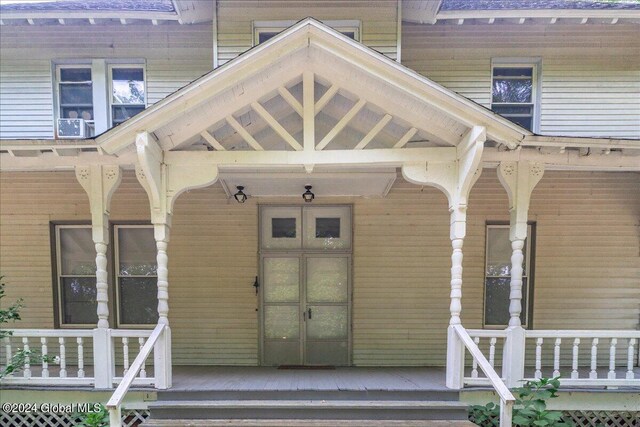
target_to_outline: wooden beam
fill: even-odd
[[[303,118],[303,107],[291,93],[288,89],[284,87],[278,88],[278,92],[283,99]]]
[[[330,101],[335,95],[338,92],[339,88],[338,86],[334,84],[329,88],[317,102],[315,105],[315,115],[317,115]]]
[[[315,150],[315,81],[315,77],[313,72],[307,70],[303,72],[303,112],[302,116],[303,120],[303,140],[304,150],[308,152]]]
[[[220,142],[215,139],[215,137],[205,130],[199,134],[206,140],[209,145],[219,151],[225,151],[224,145],[223,147],[220,143]]]
[[[359,150],[364,149],[383,128],[391,121],[392,117],[391,115],[387,114],[367,133],[367,134],[355,147],[354,149]]]
[[[394,146],[393,148],[403,148],[409,141],[417,132],[417,129],[414,127],[412,127],[402,136]]]
[[[334,127],[320,142],[316,147],[317,150],[321,150],[325,147],[337,136],[339,132],[343,130],[347,125],[355,116],[366,104],[366,100],[360,99]]]
[[[225,119],[236,131],[254,150],[259,151],[263,151],[263,148],[261,146],[249,132],[248,133],[241,124],[231,115],[228,115]]]
[[[266,121],[273,130],[291,146],[294,150],[299,151],[303,149],[303,148],[293,136],[259,103],[257,102],[252,102],[251,105],[252,109],[258,113],[262,119]]]

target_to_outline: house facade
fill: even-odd
[[[337,375],[359,369],[432,369],[462,403],[501,402],[501,425],[509,425],[514,396],[508,391],[523,379],[560,376],[564,390],[557,408],[573,412],[574,420],[636,422],[640,407],[640,4],[632,2],[566,1],[530,2],[392,1],[313,2],[251,1],[135,1],[109,6],[91,0],[86,8],[65,0],[57,3],[13,4],[0,6],[0,272],[7,283],[4,302],[24,298],[22,317],[0,351],[4,365],[16,351],[34,349],[60,358],[58,363],[37,363],[2,379],[2,401],[108,401],[114,426],[122,420],[121,407],[152,418],[158,390],[174,390],[179,369],[300,368],[338,367]],[[18,425],[19,414],[2,413],[6,425]]]

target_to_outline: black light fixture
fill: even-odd
[[[315,197],[314,193],[311,191],[312,187],[311,185],[306,185],[305,187],[306,191],[302,194],[304,201],[309,203],[313,201]]]
[[[247,199],[247,195],[243,192],[244,188],[244,186],[238,186],[236,187],[238,191],[238,192],[234,194],[234,197],[238,203],[244,203]]]

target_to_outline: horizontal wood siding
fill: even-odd
[[[427,25],[403,24],[402,55],[403,64],[447,87],[487,107],[491,105],[491,58],[542,58],[540,133],[554,135],[628,138],[640,138],[640,48],[640,27],[634,24],[610,25],[592,24],[578,25],[502,24],[498,25],[476,24],[466,21],[464,25],[449,24]]]
[[[285,20],[298,21],[307,17],[313,17],[320,20],[361,20],[361,39],[362,43],[394,59],[397,54],[397,1],[378,0],[347,3],[333,0],[322,0],[311,3],[304,1],[247,1],[219,0],[218,5],[218,53],[219,66],[251,48],[253,44],[253,21],[281,21]]]
[[[416,187],[399,179],[385,199],[336,199],[331,202],[354,203],[353,302],[353,360],[356,365],[444,365],[449,306],[450,245],[447,200],[437,189]],[[533,326],[537,329],[638,329],[640,312],[640,173],[547,172],[533,194],[529,218],[537,224]],[[242,205],[228,201],[221,188],[217,185],[183,194],[176,203],[169,247],[170,317],[175,364],[220,364],[255,365],[258,361],[257,299],[252,286],[258,267],[257,258],[258,212],[255,198]],[[19,327],[52,328],[53,322],[49,221],[90,220],[88,199],[71,172],[49,173],[0,173],[0,269],[8,285],[6,302],[24,296],[26,305]],[[471,193],[468,214],[468,232],[464,246],[463,325],[470,328],[482,328],[486,221],[508,221],[507,197],[493,169],[486,169]],[[131,173],[126,173],[123,182],[114,195],[111,216],[112,221],[149,220],[148,198]],[[273,203],[277,200],[265,199],[260,202]]]
[[[0,93],[2,105],[0,112],[0,138],[54,138],[54,113],[52,64],[57,61],[104,59],[120,62],[144,60],[146,67],[147,89],[149,106],[211,70],[213,65],[213,40],[211,24],[181,25],[172,22],[155,26],[148,24],[122,25],[64,25],[0,26]],[[38,58],[36,61],[23,58]]]

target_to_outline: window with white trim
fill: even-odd
[[[94,127],[93,85],[92,70],[91,64],[84,64],[80,65],[60,65],[56,67],[57,94],[58,110],[58,117],[62,119],[82,119],[88,126],[92,136]]]
[[[110,302],[111,324],[121,327],[139,327],[143,325],[156,325],[158,318],[156,247],[152,225],[113,225],[113,249],[108,255],[108,270],[113,266],[114,275],[109,274],[109,298]],[[57,324],[63,327],[94,327],[97,322],[96,279],[96,254],[90,225],[55,225],[53,234],[56,265]]]
[[[491,110],[529,130],[535,131],[536,109],[536,101],[538,94],[537,84],[538,80],[537,73],[538,65],[531,63],[522,63],[510,64],[494,63],[492,69],[492,97]]]
[[[512,249],[509,234],[510,229],[509,225],[486,225],[486,234],[485,275],[484,306],[484,327],[507,327],[510,316],[509,310],[510,298],[511,262]],[[531,278],[531,242],[533,234],[533,225],[528,225],[528,237],[522,250],[524,254],[521,322],[524,328],[529,324],[529,309],[531,300],[533,284]]]
[[[64,326],[84,326],[89,325],[93,326],[97,323],[96,280],[96,255],[94,243],[92,239],[91,225],[57,225],[55,229],[55,237],[58,305],[59,323]]]
[[[114,126],[123,122],[144,110],[146,106],[146,97],[144,68],[139,66],[123,65],[111,65],[109,69],[110,97],[110,104],[111,126]]]
[[[278,34],[296,23],[296,21],[254,21],[253,25],[254,29],[254,46],[264,42],[272,38]],[[357,41],[360,41],[360,21],[356,20],[326,20],[328,21],[321,21],[328,26],[336,30],[350,38]]]

